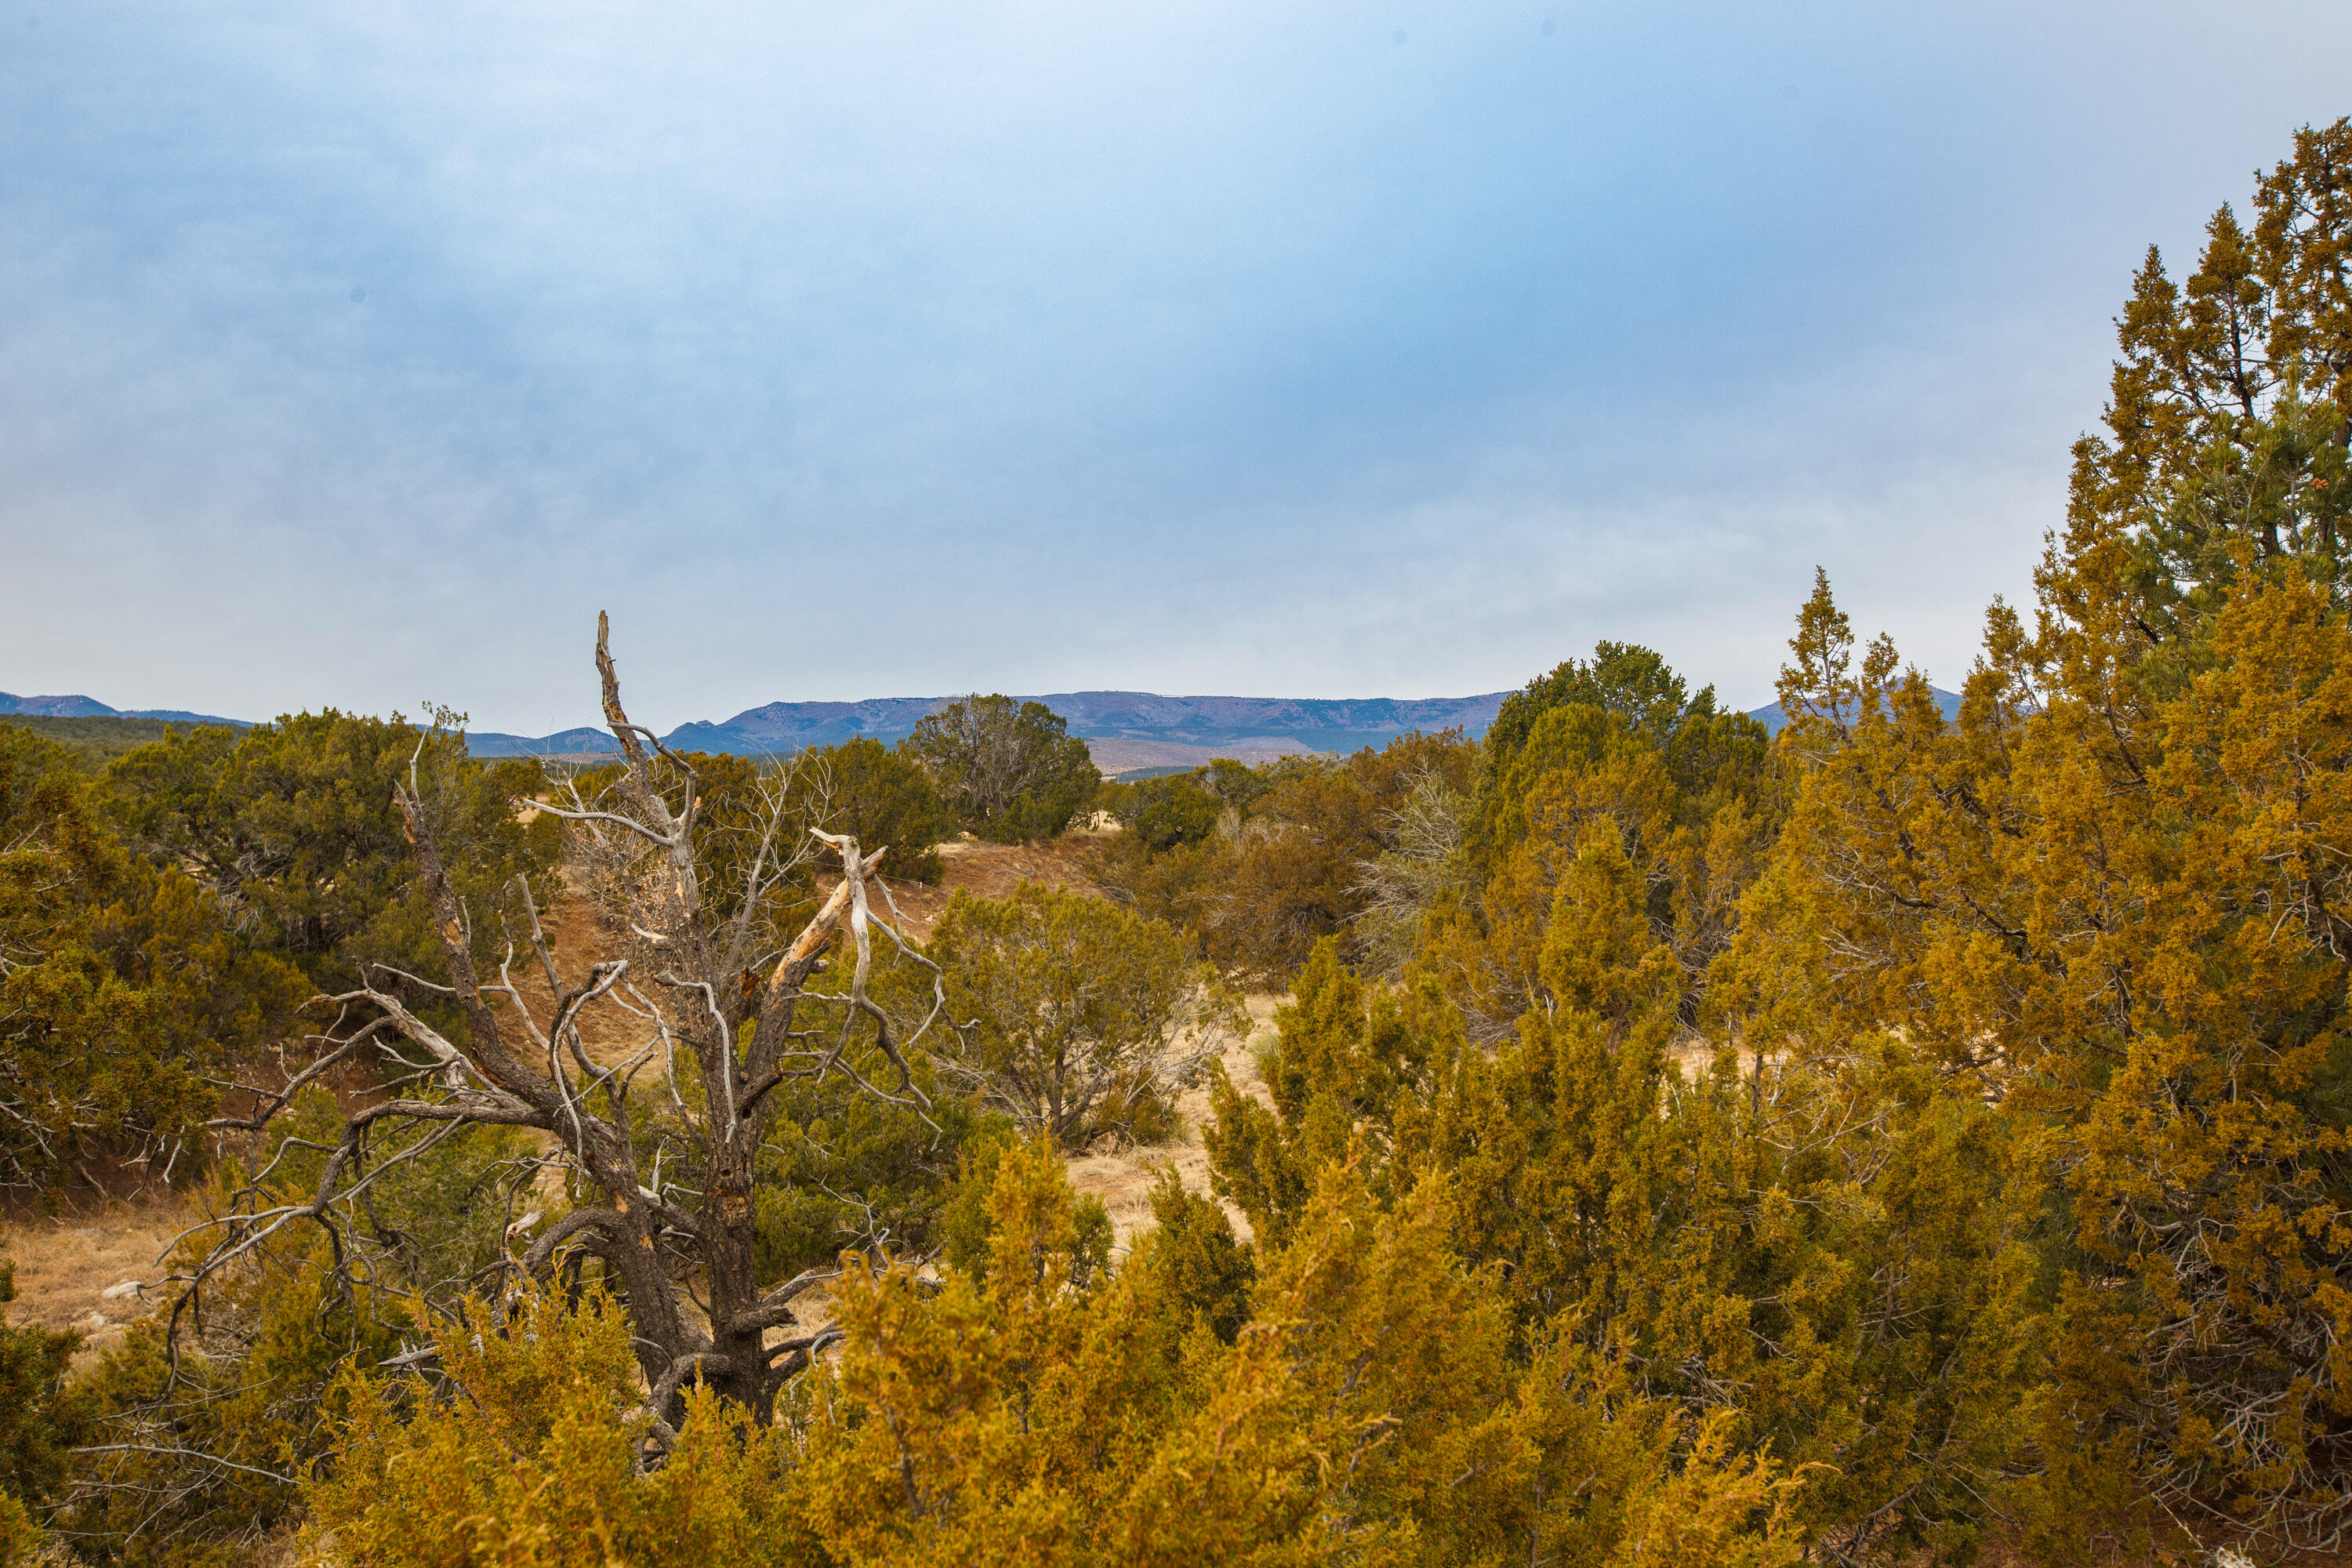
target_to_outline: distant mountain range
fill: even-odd
[[[1293,700],[1211,696],[1171,697],[1141,692],[1092,691],[1018,698],[1048,706],[1094,747],[1099,764],[1113,769],[1243,753],[1271,755],[1290,752],[1349,752],[1418,730],[1429,732],[1457,726],[1476,736],[1491,723],[1507,692],[1453,699]],[[740,754],[782,754],[864,736],[890,744],[909,735],[919,720],[957,700],[952,697],[875,699],[857,702],[775,702],[745,710],[722,722],[698,721],[680,726],[662,738],[672,749]],[[617,748],[607,731],[583,727],[537,738],[483,731],[468,736],[475,755],[590,756],[610,754]]]
[[[1457,726],[1473,737],[1484,734],[1508,692],[1445,699],[1309,700],[1212,696],[1172,697],[1130,691],[1088,691],[1016,699],[1041,702],[1065,719],[1072,732],[1087,740],[1099,765],[1108,772],[1203,763],[1220,755],[1257,762],[1287,752],[1351,752],[1412,731],[1433,732]],[[723,722],[694,721],[677,727],[662,738],[674,750],[750,755],[780,755],[865,736],[890,744],[909,735],[919,720],[957,698],[872,699],[856,702],[773,702],[738,713]],[[532,756],[583,759],[615,754],[616,743],[602,728],[580,727],[536,738],[487,731],[468,734],[470,750],[480,757]],[[0,691],[0,715],[149,719],[247,727],[247,721],[175,710],[118,710],[83,695],[20,697]],[[1777,702],[1751,714],[1776,732],[1783,723]],[[1958,695],[1931,688],[1947,718],[1958,714]]]
[[[21,697],[0,691],[0,716],[12,715],[68,718],[134,718],[226,725],[237,728],[250,727],[249,722],[177,710],[117,710],[82,694]]]

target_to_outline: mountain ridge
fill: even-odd
[[[1014,701],[1039,701],[1065,719],[1073,733],[1086,739],[1162,742],[1188,746],[1213,746],[1244,742],[1286,742],[1309,751],[1350,750],[1416,730],[1433,731],[1458,726],[1474,735],[1485,732],[1507,692],[1434,699],[1313,699],[1175,696],[1133,691],[1096,690],[1016,697]],[[782,753],[866,736],[889,744],[910,734],[919,720],[960,700],[956,697],[868,699],[858,702],[772,702],[744,710],[723,721],[698,721],[680,725],[662,738],[672,748],[748,754]],[[578,727],[537,738],[487,731],[468,737],[476,755],[607,755],[618,749],[607,732]]]
[[[1508,690],[1450,699],[1303,699],[1164,694],[1100,689],[1014,698],[1042,703],[1065,719],[1073,733],[1119,757],[1118,763],[1193,761],[1203,751],[1261,757],[1289,752],[1346,752],[1381,744],[1400,734],[1459,727],[1473,737],[1484,735]],[[724,721],[692,721],[661,737],[671,749],[748,755],[785,754],[866,736],[890,744],[909,735],[919,721],[961,699],[942,696],[835,701],[774,701],[742,710]],[[0,691],[0,717],[124,718],[249,728],[251,721],[175,710],[119,710],[82,694],[22,696]],[[602,727],[579,726],[536,737],[497,731],[469,731],[468,749],[478,757],[593,757],[617,754],[617,745]],[[1782,725],[1781,707],[1776,702],[1748,712],[1775,733]],[[1929,688],[1946,718],[1956,718],[1960,700],[1953,691]]]
[[[0,691],[0,716],[76,718],[128,718],[161,720],[179,722],[224,725],[234,728],[251,728],[249,721],[178,710],[118,710],[82,694],[23,696]]]

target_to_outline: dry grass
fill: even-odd
[[[196,1218],[182,1197],[163,1192],[143,1199],[110,1201],[57,1217],[26,1216],[0,1225],[0,1252],[15,1263],[17,1299],[6,1308],[10,1322],[80,1331],[86,1341],[76,1364],[86,1364],[104,1350],[121,1342],[127,1327],[152,1309],[137,1288],[152,1286],[167,1270],[160,1260],[173,1238]]]
[[[1203,1083],[1188,1091],[1178,1102],[1185,1131],[1181,1142],[1086,1155],[1069,1160],[1067,1166],[1073,1186],[1078,1193],[1101,1198],[1114,1221],[1117,1248],[1123,1253],[1135,1232],[1151,1224],[1149,1194],[1160,1168],[1172,1165],[1187,1190],[1210,1196],[1208,1157],[1199,1137],[1199,1129],[1209,1118],[1209,1090]],[[1254,1050],[1271,1032],[1272,1012],[1282,999],[1266,994],[1247,998],[1252,1028],[1244,1038],[1228,1040],[1221,1056],[1226,1072],[1237,1088],[1270,1104],[1272,1100],[1258,1070]],[[1239,1237],[1251,1239],[1251,1226],[1239,1211],[1225,1204],[1224,1209]]]

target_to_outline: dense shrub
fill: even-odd
[[[289,963],[255,948],[238,929],[236,909],[173,866],[157,866],[126,852],[110,833],[101,801],[62,751],[18,726],[0,726],[0,1187],[46,1194],[70,1181],[107,1182],[110,1163],[131,1161],[154,1176],[176,1167],[193,1174],[206,1158],[197,1132],[217,1097],[207,1078],[284,1031],[309,988]]]
[[[1010,1117],[1020,1130],[1076,1149],[1103,1132],[1160,1138],[1175,1131],[1170,1102],[1241,1021],[1238,1009],[1212,970],[1191,956],[1180,932],[1103,900],[1026,883],[1001,901],[957,894],[935,927],[929,951],[944,970],[948,1014],[954,1029],[938,1047],[941,1066],[983,1104]]]
[[[1227,805],[1204,786],[1198,773],[1178,773],[1123,785],[1111,811],[1118,821],[1147,851],[1160,853],[1204,841],[1214,833]]]
[[[929,772],[940,793],[968,828],[982,837],[1006,842],[1030,842],[1061,834],[1090,806],[1101,779],[1084,741],[1067,734],[1066,721],[1041,704],[975,694],[920,720],[905,746]]]
[[[470,904],[488,914],[516,875],[530,876],[545,899],[560,847],[561,826],[543,815],[525,823],[515,804],[544,787],[540,763],[527,759],[478,763],[467,758],[462,733],[331,710],[291,716],[240,732],[205,727],[142,747],[110,765],[105,784],[125,843],[160,864],[184,869],[228,906],[258,945],[299,966],[320,990],[345,990],[366,975],[394,984],[393,968],[434,980],[445,979],[438,946],[415,883],[415,861],[393,801],[393,784],[416,767],[452,869]],[[486,957],[499,946],[498,923],[485,918],[476,934]]]
[[[37,1539],[33,1514],[68,1481],[74,1448],[89,1439],[93,1402],[88,1390],[68,1385],[69,1360],[81,1342],[78,1334],[8,1324],[5,1305],[15,1299],[14,1266],[0,1260],[0,1568],[32,1560]]]
[[[842,1361],[812,1374],[780,1424],[763,1430],[707,1394],[696,1401],[669,1462],[647,1475],[631,1462],[626,1327],[618,1310],[593,1297],[575,1313],[537,1298],[509,1338],[444,1338],[442,1359],[462,1396],[434,1401],[354,1376],[337,1461],[314,1489],[310,1539],[346,1562],[391,1568],[487,1559],[520,1566],[688,1560],[722,1563],[1412,1563],[1440,1568],[1537,1557],[1652,1568],[1793,1563],[1800,1551],[1788,1504],[1802,1489],[1770,1462],[1735,1452],[1718,1426],[1692,1428],[1635,1390],[1622,1367],[1552,1342],[1528,1361],[1513,1355],[1516,1336],[1446,1247],[1454,1213],[1433,1183],[1384,1215],[1339,1166],[1323,1179],[1297,1243],[1266,1268],[1256,1289],[1274,1308],[1226,1343],[1202,1326],[1200,1292],[1168,1287],[1198,1275],[1155,1261],[1159,1238],[1144,1238],[1131,1265],[1109,1275],[1084,1265],[1079,1211],[1049,1149],[1021,1143],[1005,1152],[989,1190],[986,1253],[931,1288],[908,1270],[855,1268],[841,1284]]]
[[[888,748],[866,736],[804,754],[798,765],[826,781],[827,805],[818,825],[829,831],[853,835],[866,850],[887,847],[890,850],[881,870],[886,878],[936,883],[943,868],[935,846],[954,837],[960,826],[925,768],[906,750]]]

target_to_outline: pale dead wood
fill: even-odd
[[[307,1227],[327,1237],[337,1273],[384,1288],[362,1212],[371,1186],[465,1126],[519,1127],[545,1136],[584,1202],[547,1227],[491,1286],[498,1311],[523,1279],[548,1280],[593,1258],[626,1307],[651,1417],[650,1462],[674,1440],[683,1386],[699,1378],[767,1419],[777,1390],[830,1341],[827,1326],[769,1345],[768,1332],[797,1323],[793,1304],[839,1272],[814,1270],[764,1284],[754,1274],[757,1155],[773,1129],[780,1085],[842,1074],[863,1092],[938,1126],[907,1056],[945,1005],[939,973],[872,904],[882,852],[864,853],[850,837],[797,830],[786,809],[787,780],[762,782],[766,808],[729,916],[714,918],[695,853],[703,805],[693,768],[626,716],[602,616],[595,650],[604,718],[623,753],[622,775],[608,792],[533,803],[571,823],[583,858],[635,946],[568,985],[560,977],[532,889],[519,878],[500,915],[506,939],[494,974],[477,965],[474,922],[446,875],[415,760],[394,795],[450,979],[430,990],[453,1001],[466,1027],[445,1031],[376,984],[312,1001],[331,1013],[312,1065],[221,1131],[259,1133],[309,1084],[337,1065],[364,1057],[395,1068],[386,1096],[351,1110],[313,1189],[298,1202],[273,1198],[265,1168],[220,1215],[187,1233],[205,1245],[171,1305],[175,1331],[211,1280],[278,1237]],[[931,1015],[903,1041],[866,992],[876,931],[933,976]],[[789,941],[769,926],[775,894],[803,871],[820,844],[840,861],[841,883]],[[857,958],[845,995],[805,990],[830,943],[846,929]],[[635,1047],[599,1063],[583,1043],[583,1020],[595,1016],[604,1037],[631,1030]],[[891,1068],[879,1083],[860,1073],[852,1050],[876,1049]],[[546,996],[530,998],[512,973],[518,957],[545,978]],[[805,1005],[839,1008],[837,1026],[796,1028]],[[654,1105],[632,1110],[642,1077],[658,1063]],[[863,1245],[879,1255],[892,1239],[875,1233]]]

